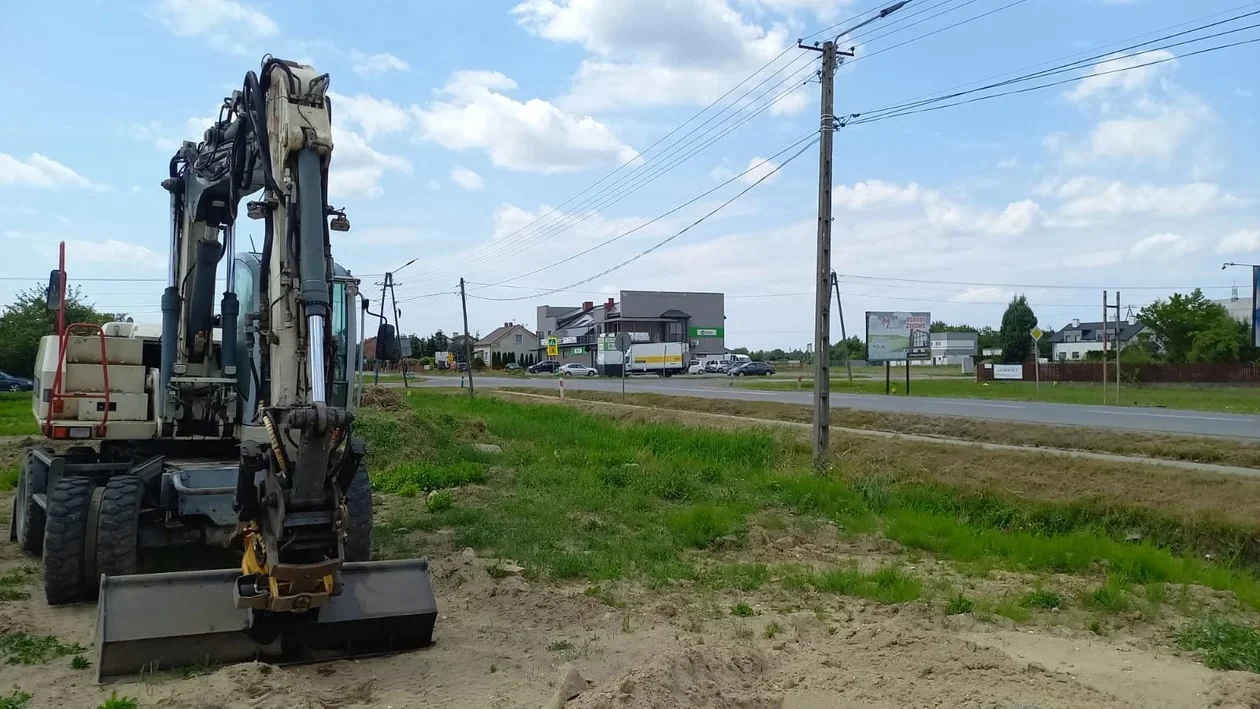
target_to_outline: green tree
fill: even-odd
[[[1021,363],[1030,359],[1032,344],[1030,330],[1037,325],[1037,319],[1023,294],[1014,297],[1003,315],[1000,334],[1000,339],[1002,350],[1002,362],[1007,363]]]
[[[56,313],[46,310],[45,287],[35,286],[18,293],[13,303],[7,306],[0,318],[0,370],[16,376],[33,376],[36,355],[40,339],[46,335],[55,334]],[[66,292],[65,313],[65,323],[91,323],[100,324],[125,319],[125,314],[100,313],[86,301],[79,288],[72,285]]]
[[[978,348],[981,350],[1001,347],[1001,339],[999,331],[990,326],[984,326],[978,330]]]
[[[495,369],[501,369],[503,363],[501,353],[495,350],[492,354],[491,366]]]
[[[933,321],[929,327],[930,332],[934,333],[941,332],[951,332],[970,333],[979,332],[977,328],[964,324],[954,325],[948,324],[943,321]]]
[[[449,351],[450,347],[449,337],[440,329],[438,329],[431,338],[432,343],[431,347],[434,352],[441,351]]]
[[[1226,314],[1226,318],[1216,318],[1208,326],[1194,333],[1193,343],[1187,357],[1189,362],[1236,362],[1240,360],[1241,349],[1244,342],[1239,336],[1239,329],[1236,322]]]
[[[1207,336],[1197,356],[1207,356],[1212,352],[1227,357],[1232,351],[1235,362],[1239,353],[1238,349],[1224,345],[1225,333],[1228,325],[1238,334],[1238,328],[1224,307],[1207,299],[1198,288],[1188,295],[1175,293],[1166,300],[1160,299],[1142,309],[1139,315],[1140,321],[1152,332],[1169,362],[1182,362],[1191,361],[1191,353],[1195,346],[1199,333],[1213,331],[1213,335]]]

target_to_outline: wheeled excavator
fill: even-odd
[[[58,322],[58,334],[44,337],[39,348],[33,408],[44,437],[58,445],[33,447],[22,462],[10,537],[44,560],[45,596],[52,605],[98,598],[96,644],[98,677],[150,669],[251,660],[296,662],[425,647],[432,644],[436,609],[425,559],[369,562],[373,512],[365,443],[353,435],[357,396],[359,281],[333,261],[329,231],[349,231],[349,220],[327,202],[329,168],[333,153],[328,74],[269,55],[224,102],[201,142],[184,142],[169,163],[170,255],[160,328],[125,321],[103,325]],[[140,573],[141,550],[188,544],[236,547],[241,568]],[[263,222],[261,251],[235,254],[239,204],[249,196],[244,216]],[[49,279],[49,307],[62,307],[67,279],[63,261]],[[214,293],[221,271],[227,282],[216,315]]]

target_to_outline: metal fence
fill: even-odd
[[[1123,382],[1138,383],[1151,383],[1260,385],[1260,363],[1163,363],[1129,364],[1121,361],[1121,378]],[[1103,382],[1103,362],[1077,362],[1059,363],[1041,363],[1039,375],[1042,382]],[[976,367],[977,381],[994,381],[994,369],[981,364]],[[1023,363],[1023,381],[1033,381],[1037,376],[1033,363]],[[1106,363],[1106,380],[1113,383],[1115,375],[1115,360]]]

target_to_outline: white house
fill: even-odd
[[[1120,322],[1118,330],[1115,322],[1106,323],[1104,332],[1104,322],[1082,322],[1075,318],[1071,323],[1052,335],[1049,340],[1052,345],[1052,360],[1057,361],[1074,361],[1085,360],[1087,352],[1094,351],[1102,352],[1104,345],[1104,333],[1108,350],[1114,349],[1118,340],[1121,350],[1133,341],[1136,336],[1145,329],[1145,325],[1131,316],[1128,320]]]

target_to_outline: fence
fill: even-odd
[[[1121,378],[1123,382],[1138,383],[1158,383],[1260,385],[1260,363],[1162,363],[1128,364],[1121,361]],[[1039,377],[1042,382],[1103,382],[1103,362],[1041,363]],[[994,369],[979,363],[976,368],[977,381],[994,381]],[[1023,363],[1023,381],[1033,381],[1037,376],[1033,363]],[[1111,361],[1107,362],[1106,381],[1114,381],[1115,363]]]

